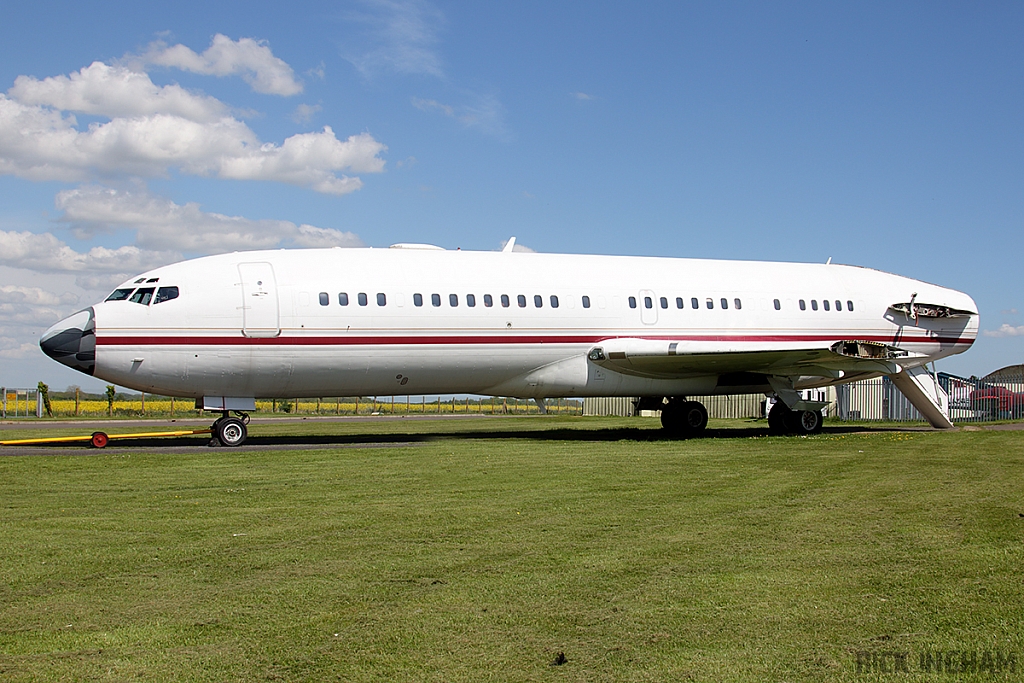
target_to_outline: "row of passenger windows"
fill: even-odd
[[[448,294],[448,305],[452,308],[460,306],[460,298],[458,294]],[[467,294],[464,299],[466,307],[476,307],[478,298],[473,294]],[[442,302],[441,294],[434,293],[430,295],[430,302],[433,307],[440,307]],[[326,292],[319,292],[319,304],[327,307],[330,303],[330,295]],[[342,306],[349,306],[349,297],[348,293],[343,292],[338,294],[338,303]],[[360,306],[368,306],[368,297],[366,293],[358,293],[355,298]],[[482,302],[485,307],[491,307],[495,304],[492,295],[485,293],[482,297]],[[511,306],[511,300],[509,295],[503,293],[499,298],[501,306],[507,308]],[[424,296],[420,293],[414,293],[413,302],[415,306],[420,307],[424,305]],[[540,295],[533,295],[533,303],[536,308],[543,308],[545,299]],[[376,304],[382,307],[387,305],[386,295],[382,293],[376,293]],[[527,296],[519,294],[516,298],[517,305],[521,308],[527,307]],[[548,300],[551,308],[559,308],[559,298],[555,295],[551,295]],[[589,307],[589,298],[584,296],[584,307]]]
[[[476,294],[467,294],[464,299],[466,307],[474,307],[478,304]],[[453,308],[460,306],[459,294],[448,294],[448,305]],[[319,301],[321,306],[328,306],[331,298],[327,292],[319,292]],[[525,309],[528,305],[527,295],[516,295],[516,305]],[[430,297],[431,306],[440,307],[442,303],[441,294],[433,293]],[[368,294],[359,292],[356,297],[359,306],[368,306]],[[342,306],[349,306],[349,293],[338,293],[338,303]],[[509,295],[503,294],[499,296],[500,306],[507,308],[511,306],[511,299]],[[654,309],[654,297],[644,296],[642,302],[643,308]],[[493,307],[494,300],[491,294],[483,294],[482,299],[484,307]],[[420,293],[414,293],[413,298],[414,305],[420,307],[424,305],[424,296]],[[376,293],[376,304],[382,308],[387,302],[385,293]],[[534,308],[542,308],[544,304],[544,297],[540,295],[533,295]],[[687,306],[684,297],[676,297],[674,302],[677,309],[683,309]],[[730,309],[730,300],[723,296],[718,302],[721,309],[726,310]],[[669,309],[669,297],[659,297],[658,302],[661,309]],[[706,309],[715,309],[715,298],[708,297],[703,301]],[[549,299],[550,308],[559,308],[559,296],[551,295]],[[733,297],[731,307],[736,310],[742,310],[742,299]],[[697,297],[691,297],[690,304],[691,309],[699,309],[702,301]],[[590,296],[582,295],[581,300],[583,308],[591,308]],[[635,309],[639,306],[637,297],[631,296],[628,299],[629,307]],[[835,311],[843,311],[843,303],[839,300],[834,300]],[[780,299],[773,299],[774,310],[781,310],[782,306]],[[831,308],[830,300],[822,300],[822,307],[828,312]],[[811,310],[818,311],[818,301],[813,298],[810,302]],[[807,310],[806,300],[800,299],[798,303],[801,311]],[[849,299],[846,303],[846,310],[854,311],[854,303]]]

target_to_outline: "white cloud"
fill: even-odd
[[[76,129],[76,119],[40,105],[25,104],[0,93],[0,172],[34,180],[78,181],[108,175],[161,176],[173,169],[193,175],[245,180],[265,180],[310,187],[318,192],[340,195],[359,189],[363,183],[358,177],[338,176],[336,172],[346,170],[358,173],[382,172],[385,162],[378,155],[387,149],[366,132],[340,141],[329,126],[320,132],[298,134],[285,139],[283,144],[264,143],[242,122],[227,116],[211,122],[193,121],[177,115],[164,113],[113,119],[106,123],[92,123],[84,132]]]
[[[37,287],[27,287],[15,285],[1,285],[0,290],[0,304],[62,305],[78,303],[79,297],[71,292],[66,292],[60,295]]]
[[[1024,325],[1020,326],[1012,326],[1004,322],[997,330],[987,330],[983,331],[983,335],[990,337],[1007,337],[1024,336]]]
[[[299,104],[290,117],[295,123],[308,123],[313,117],[316,114],[323,109],[320,105]]]
[[[0,265],[29,270],[42,273],[63,273],[96,272],[122,274],[140,272],[167,262],[169,257],[174,258],[176,254],[142,250],[135,246],[124,246],[114,249],[103,247],[94,247],[87,252],[77,252],[50,233],[0,231]]]
[[[504,109],[499,100],[491,95],[475,96],[476,101],[472,104],[462,105],[457,108],[431,99],[423,99],[415,97],[411,99],[413,106],[422,111],[431,112],[437,112],[445,116],[456,120],[467,128],[473,128],[490,135],[504,137],[506,133],[504,122]]]
[[[594,97],[586,93],[582,92],[574,92],[569,94],[576,99],[582,101],[589,101],[594,99]]]
[[[412,97],[412,105],[422,111],[438,111],[449,117],[455,117],[455,111],[453,107],[449,105],[445,105],[435,100]]]
[[[167,114],[202,123],[214,122],[226,116],[227,107],[216,98],[192,93],[177,85],[156,86],[146,73],[136,72],[122,66],[111,66],[98,61],[67,76],[62,75],[39,80],[30,76],[18,76],[7,95],[24,105],[51,107],[57,110],[76,112],[107,117],[133,117]]]
[[[37,343],[25,342],[9,337],[0,337],[0,358],[8,360],[15,360],[33,358],[37,357],[40,351]]]
[[[256,92],[286,96],[302,93],[303,87],[288,64],[274,55],[265,41],[244,38],[234,41],[220,33],[213,37],[210,47],[200,55],[182,44],[170,46],[161,41],[152,43],[146,53],[138,57],[128,57],[129,62],[138,60],[143,63],[175,68],[200,74],[219,76],[240,75]]]
[[[406,74],[424,74],[441,78],[445,77],[441,59],[435,49],[438,39],[438,34],[445,22],[443,14],[430,3],[419,0],[365,0],[368,12],[351,14],[350,19],[370,26],[370,39],[375,46],[348,58],[364,76],[371,77],[382,71],[387,71]]]
[[[311,247],[340,246],[363,246],[360,238],[353,233],[277,220],[256,220],[202,211],[197,203],[180,204],[144,192],[120,190],[96,186],[87,186],[61,192],[56,196],[56,207],[64,212],[61,221],[73,224],[79,233],[84,235],[114,229],[135,229],[137,245],[148,250],[205,254],[236,250],[274,248],[282,246]]]

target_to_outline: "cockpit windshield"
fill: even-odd
[[[139,288],[133,293],[129,299],[129,301],[145,305],[149,304],[155,289],[152,286],[147,288]]]
[[[158,289],[151,287],[145,287],[137,289],[131,288],[120,288],[116,290],[107,297],[104,301],[129,301],[143,305],[158,304],[167,301],[175,299],[179,297],[179,288],[176,286],[165,286]],[[154,290],[156,294],[154,297]]]
[[[127,299],[135,289],[131,288],[126,288],[124,289],[118,289],[114,291],[111,295],[109,295],[105,301],[118,301]]]
[[[179,290],[177,286],[165,286],[159,288],[154,304],[157,304],[177,298],[179,295]]]

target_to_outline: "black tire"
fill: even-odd
[[[688,401],[683,403],[680,418],[683,431],[689,435],[698,435],[704,431],[708,422],[708,414],[704,405],[697,401]]]
[[[769,412],[768,419],[769,430],[774,434],[784,434],[790,431],[787,421],[792,412],[783,402],[777,401],[772,407]]]
[[[242,420],[232,417],[225,417],[216,421],[213,426],[213,433],[223,446],[232,447],[236,447],[241,445],[247,440],[247,429]]]
[[[678,415],[677,404],[670,402],[662,406],[660,419],[663,429],[670,432],[675,430],[678,426]]]
[[[791,430],[794,434],[801,435],[806,435],[818,433],[822,429],[823,419],[820,411],[808,411],[792,411],[789,421]]]

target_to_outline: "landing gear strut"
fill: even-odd
[[[662,407],[661,418],[662,425],[666,432],[678,436],[688,437],[700,435],[706,428],[708,420],[708,414],[706,409],[700,402],[678,400],[673,398]]]
[[[222,446],[235,447],[242,445],[247,440],[247,424],[249,420],[248,414],[239,412],[237,417],[230,417],[226,410],[220,418],[215,421],[211,427],[212,433],[214,437]]]
[[[789,409],[782,401],[777,401],[771,409],[768,416],[768,424],[771,432],[777,434],[789,434],[806,435],[818,433],[822,427],[823,420],[821,412],[804,410],[797,411]]]

